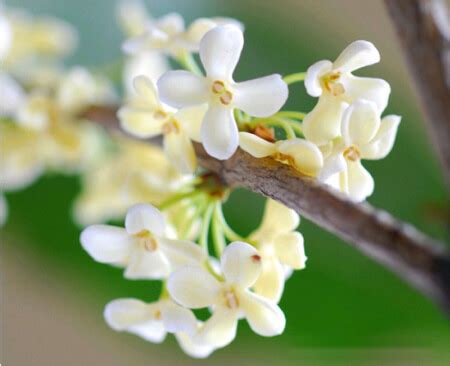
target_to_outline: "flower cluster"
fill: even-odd
[[[0,8],[0,60],[5,67],[0,75],[0,131],[3,142],[0,146],[0,189],[8,191],[25,187],[48,169],[80,173],[83,189],[74,206],[74,219],[82,225],[91,225],[83,230],[80,240],[83,247],[94,260],[123,269],[125,279],[158,280],[162,283],[160,296],[149,303],[131,298],[114,300],[105,307],[104,316],[111,329],[133,333],[153,343],[161,343],[169,332],[174,334],[182,349],[192,357],[205,357],[230,343],[236,336],[239,320],[245,319],[254,332],[263,336],[276,336],[284,331],[286,319],[279,305],[285,282],[294,271],[305,268],[306,259],[302,235],[296,230],[300,221],[298,214],[277,202],[268,199],[261,225],[246,237],[239,235],[227,224],[222,207],[231,192],[215,175],[198,167],[195,151],[196,144],[202,144],[208,155],[220,160],[229,159],[239,148],[256,158],[269,158],[289,166],[301,175],[324,182],[354,201],[364,201],[373,191],[375,182],[361,163],[362,159],[382,159],[392,150],[400,120],[399,115],[382,116],[390,95],[390,86],[384,80],[353,76],[352,71],[379,62],[380,56],[375,46],[365,40],[352,43],[333,61],[318,61],[306,71],[284,76],[274,74],[246,81],[235,81],[233,75],[244,47],[244,27],[239,21],[227,18],[199,18],[186,27],[181,15],[173,13],[154,20],[148,13],[140,0],[120,2],[117,15],[127,39],[122,46],[125,56],[121,71],[125,100],[116,113],[124,134],[108,134],[87,121],[86,110],[110,106],[118,100],[112,81],[99,72],[81,67],[65,68],[60,61],[76,44],[76,32],[60,20],[35,18],[23,12]],[[308,94],[319,99],[312,111],[282,110],[289,93],[289,84],[303,81]],[[7,204],[0,194],[0,224],[6,219]],[[198,318],[195,309],[207,309],[208,318]],[[105,224],[124,219],[124,228]],[[179,65],[182,70],[170,70],[171,62]],[[143,139],[162,141],[153,145]]]

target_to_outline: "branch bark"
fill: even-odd
[[[359,204],[354,203],[315,180],[304,176],[295,170],[270,158],[257,159],[239,149],[230,160],[220,161],[207,155],[201,144],[195,143],[195,149],[200,165],[217,174],[226,185],[233,187],[243,187],[276,200],[293,209],[301,215],[350,243],[364,254],[396,273],[408,283],[416,288],[442,307],[446,313],[450,315],[450,254],[444,245],[426,236],[410,225],[394,218],[386,212],[374,208],[367,203]],[[109,129],[119,129],[115,108],[94,107],[84,112],[83,117],[97,122]]]
[[[415,81],[428,129],[441,163],[448,187],[450,190],[450,14],[444,0],[384,0],[397,32],[411,73]]]

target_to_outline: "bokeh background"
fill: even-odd
[[[81,248],[78,238],[81,229],[70,219],[71,203],[81,188],[77,177],[47,175],[25,191],[7,195],[11,217],[1,232],[1,339],[0,362],[6,366],[63,365],[189,365],[193,364],[224,365],[234,364],[245,365],[450,365],[450,323],[435,306],[396,277],[337,238],[304,219],[300,225],[309,259],[306,270],[297,273],[287,282],[285,294],[280,304],[288,319],[285,334],[275,338],[263,338],[253,334],[244,321],[240,325],[237,341],[205,361],[192,360],[181,352],[171,337],[162,345],[151,345],[131,335],[111,331],[102,320],[103,306],[112,299],[120,297],[135,297],[150,301],[158,296],[158,284],[142,281],[124,281],[120,270],[94,263]],[[449,243],[448,198],[438,164],[427,136],[412,83],[390,20],[380,0],[276,0],[147,0],[149,10],[157,17],[173,10],[182,13],[188,22],[199,16],[232,16],[245,23],[246,46],[236,73],[237,81],[277,72],[285,74],[304,70],[315,61],[326,58],[333,60],[346,45],[359,38],[374,42],[382,54],[382,62],[358,73],[381,77],[390,81],[393,91],[387,112],[403,115],[395,150],[384,160],[365,163],[376,179],[376,191],[369,201],[416,225],[425,232]],[[110,0],[8,0],[5,5],[24,8],[39,14],[50,14],[63,18],[78,27],[80,34],[80,48],[70,60],[69,64],[100,65],[109,64],[119,58],[122,35],[115,21],[115,2]],[[255,227],[261,216],[263,200],[247,191],[233,193],[226,207],[226,214],[231,225],[244,235]],[[288,107],[309,111],[315,100],[306,96],[302,84],[292,88]]]

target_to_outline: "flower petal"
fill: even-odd
[[[285,271],[283,267],[280,263],[278,259],[274,257],[268,258],[263,258],[262,265],[262,272],[258,279],[254,285],[253,288],[256,293],[276,303],[280,301],[283,292],[285,280]]]
[[[373,193],[374,187],[374,181],[372,177],[368,171],[363,167],[360,161],[354,162],[348,161],[348,193],[353,200],[357,202],[360,202],[364,200]]]
[[[275,336],[281,334],[285,328],[286,320],[283,312],[275,303],[263,297],[251,292],[247,292],[245,296],[241,296],[241,306],[243,309],[248,322],[252,330],[256,333],[262,336]]]
[[[257,158],[261,158],[269,156],[276,152],[276,148],[275,144],[265,140],[259,137],[254,134],[246,132],[239,132],[239,144],[242,149],[251,155]]]
[[[244,40],[242,31],[234,25],[229,24],[227,25],[219,26],[207,32],[200,42],[200,58],[209,78],[225,81],[231,81],[234,70],[239,60],[242,49],[243,48]]]
[[[190,308],[203,308],[214,304],[220,290],[220,284],[214,277],[202,268],[194,266],[186,266],[177,270],[171,274],[168,280],[167,285],[168,290],[172,298],[181,305]]]
[[[306,139],[318,145],[323,145],[340,135],[340,126],[343,112],[347,106],[347,104],[332,96],[324,94],[319,98],[318,102],[312,111],[305,116],[302,125],[303,132]]]
[[[305,268],[305,263],[307,259],[304,249],[304,240],[302,235],[298,232],[291,232],[289,233],[281,234],[275,239],[274,246],[277,256],[280,262],[295,269],[301,269]]]
[[[204,147],[208,154],[220,160],[225,160],[231,157],[237,149],[239,142],[239,135],[237,126],[234,118],[232,109],[222,107],[214,105],[210,107],[205,116],[201,128],[201,139]]]
[[[125,225],[126,229],[129,234],[137,234],[145,230],[146,230],[156,235],[161,236],[164,234],[165,227],[165,223],[164,218],[162,214],[158,209],[153,206],[149,204],[138,204],[133,206],[128,210],[125,221]]]
[[[163,140],[164,150],[165,154],[169,159],[182,174],[192,174],[195,170],[197,166],[197,161],[195,152],[191,141],[187,135],[182,131],[175,132],[171,132],[165,135]]]
[[[351,75],[341,76],[341,81],[345,90],[345,97],[347,102],[351,103],[359,98],[374,102],[377,106],[379,113],[381,114],[387,106],[389,97],[391,90],[390,85],[385,81],[381,79],[364,77],[358,77]]]
[[[203,342],[199,342],[193,337],[185,333],[176,333],[175,336],[181,348],[185,353],[191,357],[196,358],[205,358],[209,356],[215,349],[215,347],[211,345],[207,344]]]
[[[401,117],[396,115],[388,115],[381,120],[380,128],[379,128],[377,133],[371,142],[367,145],[362,148],[362,159],[381,159],[387,156],[392,149],[394,144],[397,132],[401,119]]]
[[[180,332],[184,332],[188,334],[193,334],[197,327],[197,322],[195,317],[192,311],[181,306],[177,304],[172,301],[168,300],[169,301],[161,301],[161,315],[162,321],[167,332],[174,333]]]
[[[242,110],[252,116],[259,117],[268,117],[278,112],[285,103],[288,97],[288,87],[279,74],[275,74],[235,84],[233,88],[234,95],[233,102],[235,107]]]
[[[209,96],[209,84],[205,78],[183,70],[177,70],[175,71],[169,71],[162,75],[158,81],[157,85],[161,101],[173,107],[178,108],[186,107],[206,103]]]
[[[298,138],[282,141],[278,146],[278,151],[283,154],[291,156],[294,160],[296,169],[302,174],[313,177],[317,176],[323,166],[323,158],[322,153],[316,145],[309,141]]]
[[[184,31],[185,27],[183,17],[178,13],[172,12],[158,19],[154,24],[155,26],[169,35],[173,36]]]
[[[132,135],[142,138],[147,138],[156,136],[162,134],[162,127],[166,121],[165,119],[158,119],[154,117],[153,111],[149,110],[138,109],[127,107],[121,107],[118,112],[118,117],[120,121],[121,126],[124,130]]]
[[[252,246],[243,242],[233,242],[226,247],[221,257],[221,268],[225,278],[228,283],[232,283],[238,285],[239,287],[246,288],[250,287],[255,283],[261,272],[262,266],[261,261],[261,257],[256,249]]]
[[[306,74],[304,82],[307,93],[311,96],[315,97],[319,97],[322,93],[322,88],[320,80],[321,77],[332,70],[332,65],[331,61],[326,60],[322,60],[317,62],[309,67]]]
[[[333,64],[333,69],[344,73],[351,72],[360,68],[374,64],[380,62],[380,56],[379,52],[374,45],[370,42],[362,40],[359,40],[352,43],[344,49],[338,57]]]
[[[80,240],[83,247],[95,260],[101,263],[126,263],[129,259],[133,244],[132,240],[126,230],[122,228],[106,225],[94,225],[88,227],[81,232]]]
[[[208,108],[208,104],[203,104],[203,105],[180,109],[174,116],[174,119],[178,121],[182,125],[183,129],[188,134],[189,138],[197,142],[201,142],[201,125]]]
[[[138,248],[133,251],[128,265],[124,274],[124,277],[128,279],[163,279],[168,277],[171,271],[171,267],[169,262],[161,250],[152,251],[148,251],[141,248]]]
[[[345,146],[355,145],[359,147],[362,147],[368,143],[374,137],[378,130],[380,125],[380,120],[376,105],[372,102],[359,99],[347,108],[343,115],[341,129],[341,131]]]
[[[162,249],[167,257],[173,268],[175,268],[186,265],[200,265],[206,258],[206,254],[204,250],[198,245],[193,242],[186,240],[176,240],[163,238],[159,238],[158,243],[160,243]]]
[[[209,344],[217,348],[224,347],[233,341],[236,336],[238,320],[238,312],[235,310],[230,310],[220,307],[215,310],[213,314],[202,326],[194,338],[195,342],[202,344]]]
[[[133,299],[118,299],[109,303],[105,308],[104,313],[104,317],[109,326],[116,331],[127,331],[138,335],[151,342],[158,343],[162,342],[164,340],[166,333],[162,322],[155,319],[154,317],[152,304],[147,304],[141,301]]]
[[[133,80],[133,86],[137,94],[143,99],[145,99],[146,105],[149,109],[153,108],[157,108],[161,106],[161,104],[159,100],[158,93],[156,86],[152,80],[148,77],[144,75],[138,75]]]

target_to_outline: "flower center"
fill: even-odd
[[[224,82],[220,80],[217,80],[212,83],[212,92],[218,96],[221,103],[224,105],[228,106],[231,102],[233,98],[233,94],[227,88]]]
[[[273,156],[274,159],[282,163],[295,167],[295,161],[293,157],[289,155],[278,152],[276,152]]]
[[[171,119],[162,126],[162,133],[166,135],[166,134],[173,133],[179,133],[180,131],[180,127],[179,123],[175,119]]]
[[[228,290],[226,290],[223,295],[224,297],[226,307],[227,307],[230,309],[237,309],[239,306],[239,300],[237,296],[234,291],[235,290],[230,289]]]
[[[164,110],[158,109],[153,113],[153,117],[158,120],[163,120],[169,115]]]
[[[341,74],[340,72],[332,72],[323,76],[321,80],[323,88],[330,92],[333,96],[337,96],[341,95],[345,93],[345,89],[342,83],[339,82],[339,81]]]
[[[162,318],[162,314],[160,310],[159,309],[155,311],[153,315],[156,320],[161,320]]]
[[[347,160],[354,162],[359,160],[361,156],[361,154],[359,148],[354,145],[351,145],[344,150],[343,155]]]
[[[142,231],[135,235],[137,237],[139,245],[145,250],[151,252],[156,251],[158,247],[158,246],[157,242],[153,236],[149,231],[145,230]]]

